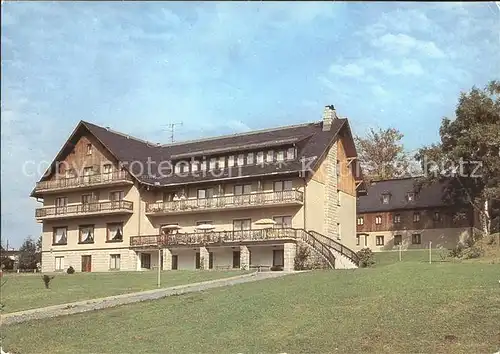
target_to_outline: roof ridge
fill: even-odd
[[[100,128],[112,133],[122,136],[128,139],[136,140],[137,141],[148,145],[152,145],[152,147],[156,147],[161,146],[156,143],[139,138],[132,136],[132,135],[117,131],[109,127],[105,127],[92,123],[85,121],[82,120],[82,123]]]
[[[268,128],[258,130],[254,130],[249,132],[237,133],[205,138],[195,139],[180,142],[170,143],[160,145],[160,147],[167,147],[195,143],[207,141],[211,141],[220,139],[250,135],[268,132],[274,131],[294,128],[321,123],[321,121],[313,121],[315,122],[310,122],[298,124]]]

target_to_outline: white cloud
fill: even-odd
[[[437,47],[435,43],[431,41],[420,40],[408,35],[400,33],[396,34],[387,33],[379,37],[374,39],[370,42],[374,47],[382,49],[388,52],[401,55],[416,54],[422,54],[432,58],[441,58],[445,57],[445,53],[441,49]]]
[[[340,76],[355,77],[359,77],[365,75],[365,69],[362,67],[354,63],[350,63],[346,65],[332,64],[329,69],[329,72]]]
[[[372,93],[376,96],[379,97],[387,97],[389,94],[389,92],[380,85],[373,85],[371,88]]]

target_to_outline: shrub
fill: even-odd
[[[449,257],[456,258],[461,258],[464,249],[464,245],[462,243],[458,243],[454,248],[450,250]]]
[[[374,257],[373,253],[370,248],[364,248],[357,252],[357,254],[359,261],[359,267],[366,268],[364,267],[369,267],[375,264]]]
[[[283,267],[281,266],[273,266],[269,269],[272,271],[283,271]]]
[[[462,255],[463,258],[465,259],[469,259],[478,258],[482,256],[483,252],[484,251],[480,248],[476,246],[472,246],[463,250]]]
[[[486,240],[486,244],[488,245],[492,245],[496,244],[496,239],[495,235],[489,235]]]
[[[300,245],[297,250],[294,260],[294,270],[306,270],[307,268],[307,262],[309,258],[310,254],[310,249],[306,246]]]
[[[71,266],[69,268],[68,266],[67,273],[68,274],[74,274],[75,272],[74,268]]]
[[[43,275],[45,276],[42,276],[43,282],[44,280],[45,288],[48,289],[49,289],[49,285],[51,280],[54,279],[54,276],[51,277],[47,275]]]

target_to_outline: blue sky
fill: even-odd
[[[436,141],[441,117],[452,116],[460,91],[483,85],[500,74],[500,6],[494,3],[281,3],[269,3],[81,2],[77,3],[5,2],[2,6],[2,68],[1,145],[2,241],[18,247],[27,235],[40,236],[40,225],[34,221],[34,209],[39,204],[28,196],[43,170],[23,172],[24,161],[51,161],[80,119],[86,120],[156,142],[168,142],[167,123],[184,122],[175,135],[178,140],[319,120],[324,105],[334,104],[339,115],[348,117],[355,134],[364,134],[369,127],[396,127],[405,134],[404,143],[411,149]]]

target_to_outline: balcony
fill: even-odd
[[[267,207],[278,206],[299,205],[303,205],[303,193],[296,190],[290,190],[278,192],[261,192],[241,195],[219,196],[201,199],[187,199],[164,202],[152,203],[148,203],[146,207],[146,215],[158,215],[192,213],[208,210],[212,211],[232,209],[243,209]]]
[[[182,233],[163,235],[132,236],[130,239],[130,247],[162,247],[185,246],[190,246],[225,245],[229,245],[241,243],[250,243],[258,241],[281,241],[300,238],[300,234],[301,230],[289,228],[274,228],[270,229],[245,230],[237,231],[221,231],[215,232],[213,231],[201,233]]]
[[[129,214],[133,213],[133,202],[122,200],[120,201],[98,202],[86,204],[71,205],[59,207],[49,207],[37,208],[35,215],[37,220],[42,220],[61,219],[75,217],[94,216],[114,214]]]
[[[58,179],[54,180],[37,182],[35,189],[35,192],[40,193],[58,192],[64,190],[82,189],[92,187],[97,187],[101,185],[110,185],[133,184],[133,178],[125,171],[116,171],[116,172],[75,177]]]

